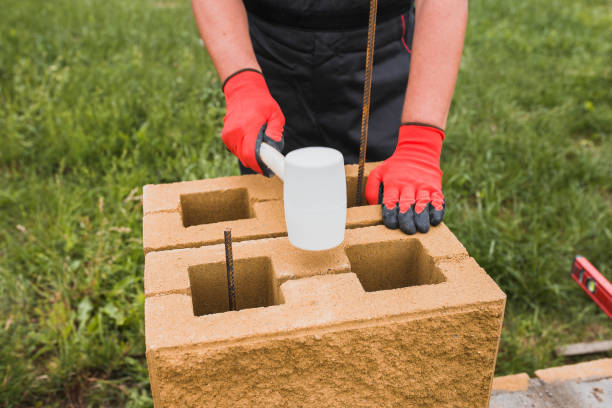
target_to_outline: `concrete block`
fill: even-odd
[[[486,407],[489,400],[506,296],[468,254],[446,226],[442,225],[428,233],[410,236],[378,226],[347,230],[344,244],[329,251],[309,252],[292,248],[285,237],[234,243],[234,257],[238,311],[229,311],[223,245],[216,245],[147,253],[145,264],[145,319],[147,360],[155,404],[159,407],[181,406],[327,406]]]
[[[535,373],[536,377],[547,383],[550,383],[569,380],[581,380],[586,381],[612,377],[612,358],[606,358],[593,361],[580,363],[558,367],[536,370]]]
[[[282,199],[282,182],[276,178],[268,178],[258,175],[244,175],[201,180],[152,185],[145,185],[143,189],[143,210],[144,214],[163,212],[181,212],[184,207],[187,213],[186,224],[206,223],[215,218],[230,218],[243,215],[242,212],[248,212],[249,203]],[[225,211],[227,202],[234,202],[234,207],[232,215]]]
[[[143,190],[143,244],[145,252],[213,245],[223,242],[223,232],[226,227],[231,227],[233,240],[238,241],[287,236],[282,198],[283,194],[283,186],[278,178],[268,179],[258,175],[249,175],[185,182],[145,186]],[[357,184],[357,165],[347,165],[346,169],[347,185],[347,228],[356,228],[381,224],[380,205],[354,207]],[[366,163],[366,181],[368,173],[379,163]]]
[[[522,373],[518,374],[510,375],[499,377],[494,378],[492,387],[493,391],[504,391],[508,392],[519,391],[527,390],[529,386],[529,377],[527,373]]]

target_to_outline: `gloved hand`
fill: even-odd
[[[394,229],[400,228],[404,233],[413,234],[417,231],[428,232],[430,224],[436,226],[442,221],[445,205],[441,187],[442,173],[439,165],[442,143],[445,135],[443,130],[431,126],[419,124],[405,124],[400,127],[398,143],[393,155],[372,171],[367,180],[365,195],[369,205],[381,203],[383,223],[389,228]]]
[[[236,72],[228,77],[223,86],[227,107],[222,134],[222,139],[226,146],[234,155],[238,157],[243,165],[269,177],[273,174],[262,161],[259,156],[259,148],[262,142],[266,142],[281,152],[283,145],[283,130],[285,122],[285,118],[279,106],[270,93],[262,74],[254,70],[249,69]]]

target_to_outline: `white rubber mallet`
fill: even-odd
[[[331,249],[341,244],[344,238],[347,207],[346,184],[343,154],[334,149],[325,147],[308,147],[295,150],[284,156],[269,144],[261,143],[259,152],[261,159],[284,183],[284,203],[285,219],[290,243],[297,248],[313,251]]]

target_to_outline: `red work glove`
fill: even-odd
[[[259,148],[262,142],[266,142],[281,152],[283,145],[283,130],[285,122],[285,118],[279,106],[270,93],[262,74],[256,70],[249,69],[238,71],[227,78],[223,86],[227,107],[222,134],[222,139],[226,146],[234,155],[238,157],[243,165],[269,177],[273,174],[262,161],[259,156]]]
[[[398,143],[393,155],[372,171],[368,178],[365,194],[369,204],[382,204],[382,214],[383,222],[388,228],[395,229],[399,228],[407,234],[413,234],[417,231],[428,232],[430,224],[436,226],[442,221],[445,205],[441,187],[442,174],[439,164],[444,131],[435,127],[419,124],[405,124],[400,127]]]

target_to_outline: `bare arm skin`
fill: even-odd
[[[250,38],[246,11],[242,0],[192,0],[193,13],[202,38],[219,76],[222,82],[230,75],[239,70],[246,68],[261,70],[255,56]]]
[[[417,122],[429,124],[445,129],[450,106],[453,94],[463,47],[468,11],[468,0],[415,0],[415,29],[413,39],[409,79],[402,114],[402,122]]]

